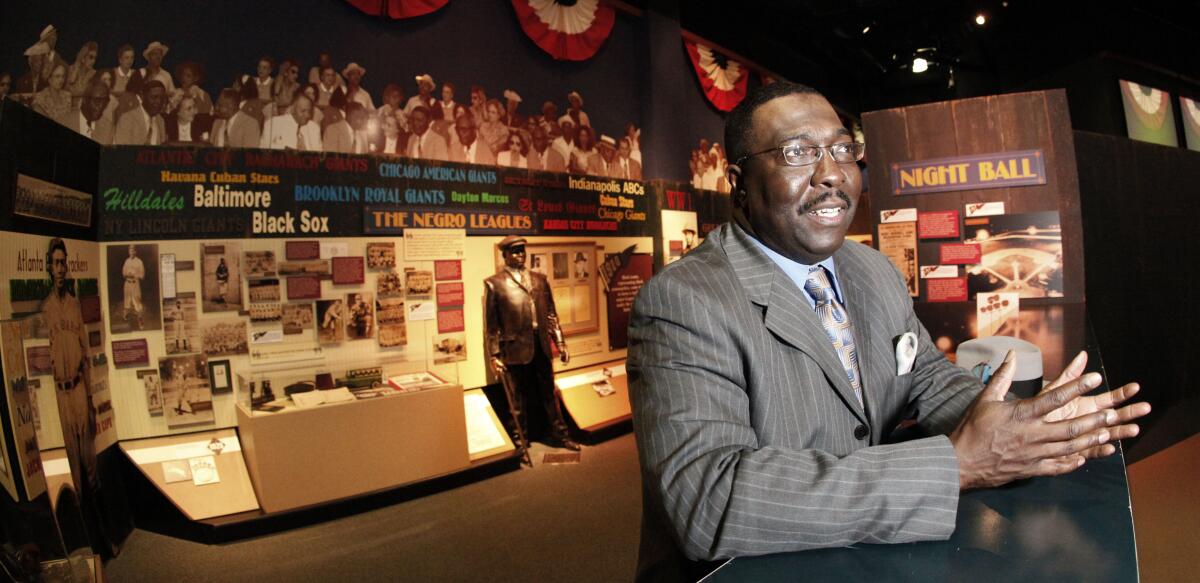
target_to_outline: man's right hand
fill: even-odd
[[[1015,354],[1010,351],[1003,364],[976,399],[958,426],[949,436],[958,458],[961,489],[998,486],[1015,480],[1038,476],[1063,474],[1075,470],[1085,462],[1085,453],[1117,436],[1136,433],[1136,426],[1121,424],[1138,416],[1131,405],[1120,410],[1105,408],[1079,417],[1050,421],[1047,415],[1101,384],[1099,375],[1086,375],[1028,399],[1004,401],[1015,371]],[[1112,406],[1120,405],[1120,401],[1113,400]]]
[[[489,360],[494,371],[498,374],[503,374],[506,370],[506,366],[500,358],[494,357]]]

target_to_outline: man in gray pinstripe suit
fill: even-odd
[[[1082,354],[1051,387],[1030,400],[1005,400],[1012,373],[1011,354],[987,387],[943,358],[916,317],[903,278],[882,254],[844,238],[861,194],[861,151],[826,100],[810,88],[780,81],[749,95],[727,119],[725,141],[729,150],[734,221],[713,231],[703,245],[653,278],[637,297],[630,327],[631,398],[643,479],[643,520],[639,580],[694,579],[708,570],[707,562],[731,557],[846,545],[947,539],[954,530],[959,489],[992,486],[1027,477],[1065,473],[1079,467],[1086,458],[1114,453],[1112,441],[1136,434],[1132,420],[1150,411],[1145,403],[1114,409],[1138,390],[1132,384],[1096,397],[1080,397],[1101,382],[1098,374],[1081,375],[1086,358]],[[892,428],[911,415],[930,437],[888,444]],[[916,359],[897,358],[896,342],[908,332],[917,337]],[[837,304],[836,320],[848,328],[829,331],[813,308]],[[831,295],[810,290],[815,271]]]

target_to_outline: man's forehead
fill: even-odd
[[[791,94],[774,99],[760,106],[755,112],[752,119],[756,147],[766,147],[797,139],[819,139],[846,135],[850,135],[829,103],[821,96],[814,94]]]

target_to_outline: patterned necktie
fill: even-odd
[[[834,295],[826,270],[819,265],[810,270],[804,286],[805,291],[816,302],[815,311],[830,340],[861,405],[863,404],[861,380],[856,349],[853,337],[853,328],[847,312]]]
[[[298,129],[297,134],[297,150],[307,150],[306,145],[302,129]]]

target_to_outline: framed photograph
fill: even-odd
[[[564,336],[593,332],[599,330],[598,285],[595,242],[526,244],[527,257],[538,263],[540,270],[527,262],[530,272],[544,275],[551,290],[557,316]],[[497,270],[504,267],[503,257],[497,252],[496,259]],[[448,327],[438,332],[455,332],[454,327]]]
[[[276,302],[280,301],[281,296],[279,279],[275,278],[249,280],[248,285],[250,303],[257,303]]]
[[[110,322],[110,330],[113,334],[162,329],[160,305],[160,287],[158,245],[153,244],[108,245],[106,250]]]
[[[236,312],[242,310],[241,273],[240,264],[241,263],[240,243],[206,244],[201,243],[201,272],[202,306],[204,312],[218,312],[231,311]]]
[[[343,341],[345,336],[345,305],[343,300],[339,299],[332,300],[317,300],[316,305],[316,313],[317,335],[320,343],[337,343]]]
[[[142,383],[146,394],[147,410],[151,415],[163,415],[162,389],[158,369],[145,369],[136,372],[137,377]]]
[[[407,344],[407,334],[405,302],[403,298],[379,298],[376,303],[376,320],[378,328],[378,339],[381,347],[392,347],[403,346]]]
[[[281,320],[282,316],[281,304],[277,303],[251,303],[248,308],[251,322],[277,322]]]
[[[394,272],[387,272],[378,274],[376,282],[376,292],[379,298],[403,298],[405,294],[405,289],[403,279],[400,275]]]
[[[211,389],[213,394],[220,394],[232,392],[232,376],[230,362],[229,360],[209,360],[207,364]]]
[[[276,275],[276,260],[274,251],[266,250],[268,251],[248,251],[244,252],[244,273],[248,278],[261,277],[272,277]]]
[[[210,423],[214,421],[211,387],[209,383],[207,359],[204,355],[193,355],[159,358],[159,376],[161,380],[164,416],[167,426],[171,428],[199,423]]]
[[[202,323],[202,341],[205,354],[209,356],[217,356],[239,354],[245,354],[249,352],[248,346],[247,323],[240,319],[209,320]]]
[[[405,272],[405,277],[406,286],[405,293],[407,298],[411,300],[426,300],[432,298],[433,286],[433,275],[431,271],[426,271],[413,270]]]
[[[434,337],[432,343],[433,355],[435,364],[440,364],[463,361],[467,359],[465,332],[455,332],[457,333],[441,334]]]
[[[534,272],[549,276],[549,271],[546,269],[549,262],[547,255],[543,252],[538,254],[534,254],[529,256],[530,261],[529,265],[529,269]]]
[[[200,344],[199,340],[200,334],[196,302],[196,296],[194,292],[180,292],[173,298],[163,300],[164,342],[167,355],[190,353],[199,351]]]
[[[1062,297],[1064,293],[1064,262],[1060,218],[1057,210],[1035,213],[1000,215],[969,219],[965,228],[966,243],[978,243],[981,248],[981,261],[967,268],[969,293],[973,296],[980,293],[1003,292],[1016,292],[1022,298]]]
[[[569,253],[565,252],[556,252],[551,254],[553,266],[551,277],[557,280],[567,279],[569,272]]]
[[[284,335],[291,335],[300,334],[305,331],[313,328],[313,303],[291,303],[282,305],[282,327]]]
[[[662,210],[661,215],[663,243],[663,255],[666,265],[681,258],[701,243],[702,239],[697,237],[698,213],[691,211]]]
[[[579,251],[572,254],[573,258],[572,269],[572,277],[577,280],[586,280],[592,272],[592,262],[595,254]]]
[[[391,242],[372,242],[367,244],[366,253],[367,267],[371,269],[381,269],[394,268],[396,264],[395,247],[395,243]]]
[[[346,299],[347,320],[346,325],[346,337],[351,340],[365,339],[373,337],[375,332],[375,306],[371,292],[356,292],[347,294]]]
[[[17,173],[13,210],[14,214],[50,221],[90,228],[93,202],[92,195],[29,176]]]

